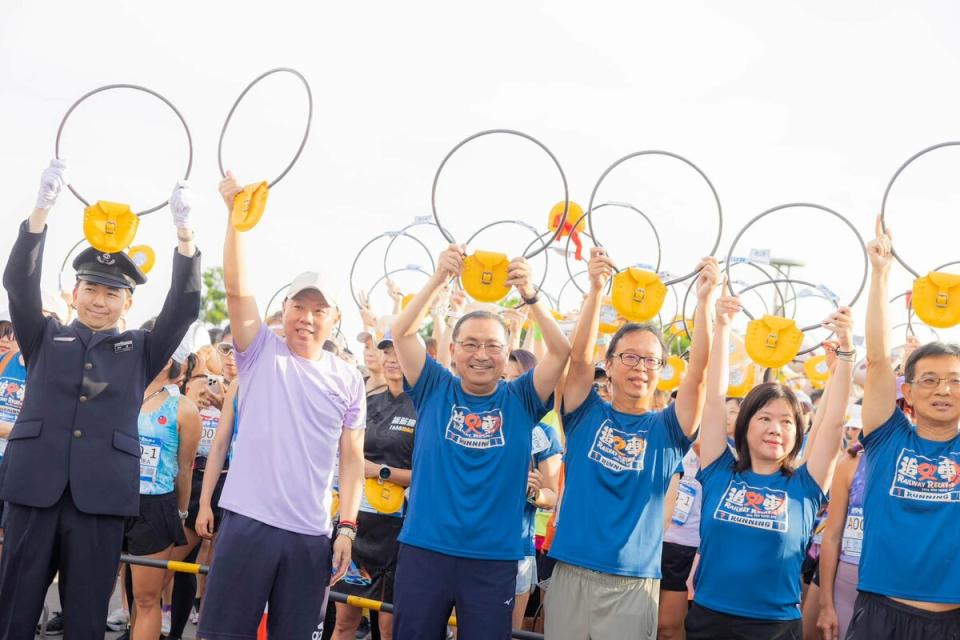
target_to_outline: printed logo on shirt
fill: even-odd
[[[399,416],[394,416],[389,427],[389,431],[398,431],[410,434],[414,433],[416,423],[416,419]]]
[[[497,409],[481,412],[474,412],[466,407],[454,405],[452,409],[451,416],[446,429],[445,437],[461,446],[476,449],[485,449],[504,446],[505,440],[502,430],[503,420],[501,409]]]
[[[19,414],[22,407],[25,391],[25,384],[19,380],[6,377],[0,377],[0,419],[9,422],[15,422]]]
[[[960,502],[960,452],[952,452],[948,455],[932,458],[921,455],[912,450],[904,448],[899,455],[890,491],[891,496],[908,499],[930,502]]]
[[[714,514],[715,519],[761,529],[784,532],[788,531],[788,504],[786,491],[762,487],[753,487],[744,482],[733,479],[730,483]]]
[[[594,442],[588,453],[588,457],[611,471],[642,471],[644,467],[644,456],[646,448],[646,430],[639,433],[630,433],[614,428],[612,420],[606,419],[597,431]]]

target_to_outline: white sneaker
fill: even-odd
[[[199,612],[196,608],[192,608],[190,616],[190,622],[195,625],[198,625],[199,621]]]
[[[165,635],[169,634],[171,629],[171,609],[166,609],[162,611],[162,620],[161,633]]]
[[[106,623],[107,628],[113,631],[120,631],[125,630],[129,621],[129,612],[122,608],[118,608],[111,613],[108,617]]]

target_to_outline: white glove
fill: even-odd
[[[68,183],[67,172],[67,166],[65,160],[57,159],[53,159],[48,167],[41,174],[40,187],[37,199],[36,208],[41,209],[48,209],[52,208],[61,192]]]
[[[169,199],[169,204],[173,217],[175,226],[179,229],[187,229],[191,228],[191,214],[193,202],[193,194],[187,181],[180,180],[175,187]]]

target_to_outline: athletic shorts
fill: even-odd
[[[801,574],[804,584],[811,584],[819,563],[819,558],[815,559],[810,557],[809,553],[805,554],[801,569]]]
[[[860,591],[854,606],[854,611],[846,637],[847,640],[943,640],[960,640],[960,609],[944,612],[931,612],[900,603],[880,595]]]
[[[522,595],[531,592],[537,585],[537,567],[536,556],[527,556],[518,562],[518,571],[515,591],[516,595]]]
[[[680,592],[687,592],[687,582],[698,548],[664,541],[662,549],[661,568],[662,576],[660,586],[661,590]]]
[[[192,486],[187,518],[184,524],[190,529],[195,531],[196,519],[199,513],[200,497],[202,490],[204,471],[203,469],[194,469],[192,473]],[[223,517],[223,510],[219,508],[219,502],[226,478],[226,473],[221,473],[214,490],[211,502],[211,506],[214,514],[214,530],[218,528]]]
[[[803,640],[802,622],[800,618],[788,621],[756,619],[726,614],[703,607],[693,601],[685,620],[686,640]]]
[[[140,516],[126,518],[125,522],[124,551],[133,555],[140,556],[156,554],[172,546],[186,545],[187,541],[179,515],[176,492],[160,495],[140,495]]]

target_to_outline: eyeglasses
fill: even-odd
[[[598,393],[606,390],[607,384],[606,382],[594,382],[592,386],[594,390],[598,392]]]
[[[505,345],[496,342],[486,343],[480,343],[472,341],[458,341],[455,343],[460,345],[462,349],[468,353],[475,353],[481,350],[485,350],[488,355],[494,356],[499,355],[503,352]]]
[[[642,356],[631,353],[611,354],[618,358],[622,364],[630,368],[635,368],[642,362],[647,370],[651,370],[655,371],[661,369],[665,363],[662,359],[650,356]]]
[[[918,379],[912,380],[909,382],[916,384],[920,387],[927,390],[938,388],[941,381],[946,382],[949,387],[956,391],[960,391],[960,375],[956,374],[952,374],[947,377],[925,376]]]
[[[225,356],[229,356],[233,354],[234,349],[233,344],[225,342],[221,342],[216,345],[216,348],[219,354]]]

